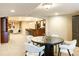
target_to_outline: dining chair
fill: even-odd
[[[44,42],[45,36],[36,36],[38,37],[33,37],[33,40],[39,42]],[[36,44],[38,43],[33,43],[34,45],[38,46],[42,46],[44,45]]]
[[[26,42],[25,47],[25,51],[26,49],[25,56],[42,56],[44,53],[45,46],[39,47],[32,44],[27,44]]]
[[[33,39],[33,36],[31,35],[27,35],[26,38],[26,42],[30,44],[34,44],[33,43],[31,40]]]
[[[67,41],[62,44],[59,45],[59,50],[58,55],[61,55],[61,53],[68,53],[70,55],[68,56],[73,56],[74,51],[76,47],[77,40],[72,40],[71,42],[70,40],[68,44]]]

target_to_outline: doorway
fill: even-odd
[[[77,45],[79,48],[79,15],[75,15],[77,16],[73,16],[72,19],[72,39],[76,39],[77,41]]]

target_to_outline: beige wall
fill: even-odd
[[[47,22],[46,27],[46,34],[48,35],[57,34],[61,36],[64,40],[72,40],[72,16],[68,15],[70,16],[58,16],[48,17],[46,21]]]

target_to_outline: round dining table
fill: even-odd
[[[34,40],[33,38],[32,42],[35,43],[42,45],[45,45],[44,56],[54,56],[54,45],[60,44],[64,42],[64,40],[58,37],[52,37],[51,40],[44,39],[43,41],[39,40]]]

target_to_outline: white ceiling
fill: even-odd
[[[55,7],[51,7],[50,9],[38,8],[40,4],[41,3],[0,3],[0,16],[37,16],[35,17],[39,16],[37,17],[44,16],[53,16],[55,12],[56,14],[56,12],[60,14],[59,15],[71,14],[79,12],[79,3],[67,3],[57,4],[57,6]],[[11,13],[10,10],[11,10],[14,9],[15,11],[15,13]]]

